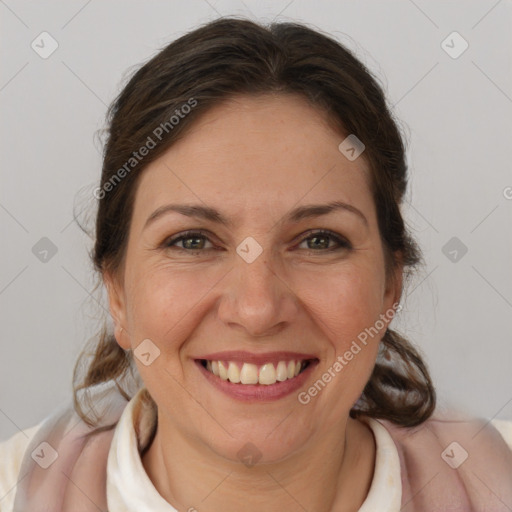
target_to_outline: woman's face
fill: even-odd
[[[181,433],[187,440],[228,459],[239,460],[246,450],[257,450],[262,462],[276,461],[300,452],[346,425],[351,407],[360,396],[373,368],[380,340],[392,316],[401,286],[401,271],[394,282],[386,282],[383,252],[364,154],[351,162],[338,148],[344,137],[327,125],[323,114],[299,97],[290,95],[240,96],[208,111],[181,140],[145,169],[137,189],[124,266],[116,276],[105,275],[119,345],[133,350],[140,375],[159,408],[159,427]],[[328,204],[346,205],[326,211]]]

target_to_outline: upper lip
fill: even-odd
[[[316,355],[296,352],[284,351],[278,351],[262,353],[254,353],[243,351],[224,351],[222,352],[211,353],[195,357],[193,357],[197,360],[224,361],[242,362],[251,363],[257,365],[262,365],[266,363],[277,363],[280,361],[288,361],[292,360],[299,361],[317,359]]]

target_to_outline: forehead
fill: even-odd
[[[175,143],[161,156],[145,169],[139,183],[135,204],[135,213],[146,214],[152,209],[174,200],[197,202],[214,205],[219,209],[230,208],[238,215],[249,215],[290,208],[302,202],[326,202],[340,200],[351,203],[357,202],[360,208],[373,209],[368,185],[369,173],[366,162],[362,156],[353,161],[348,160],[337,148],[346,136],[330,126],[323,111],[312,106],[298,95],[267,95],[263,96],[239,96],[207,110],[187,131],[184,137]]]

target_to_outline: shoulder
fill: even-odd
[[[455,439],[459,439],[466,442],[475,452],[488,453],[488,450],[497,449],[507,452],[512,452],[512,421],[473,416],[468,416],[467,414],[456,411],[452,411],[452,415],[448,412],[444,412],[436,414],[425,423],[425,428],[436,437],[439,442],[443,443]]]
[[[393,439],[408,451],[426,449],[427,445],[434,447],[449,448],[455,441],[458,446],[471,448],[474,454],[482,456],[498,451],[505,452],[507,457],[512,456],[512,420],[502,420],[473,416],[458,410],[438,410],[428,420],[417,426],[408,428],[399,427],[388,422],[384,422],[392,435]],[[417,443],[421,440],[421,446]]]
[[[512,451],[512,420],[501,420],[495,419],[490,422],[499,433],[506,443]]]
[[[400,461],[403,489],[403,504],[408,503],[420,510],[440,510],[449,503],[456,503],[460,510],[491,510],[503,510],[503,502],[512,501],[512,421],[492,419],[472,416],[458,410],[437,411],[426,421],[415,427],[403,428],[384,420],[386,427],[395,443]],[[429,482],[428,487],[420,495],[416,492],[425,482]],[[501,496],[502,502],[497,501],[497,496]]]
[[[18,481],[21,464],[27,447],[40,428],[43,422],[20,431],[9,438],[0,442],[0,461],[2,461],[0,465],[0,512],[8,512],[12,509],[16,485]]]

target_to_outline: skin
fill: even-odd
[[[370,488],[375,462],[375,442],[370,428],[363,422],[349,418],[349,410],[358,399],[373,369],[380,341],[389,321],[308,405],[298,403],[297,392],[273,402],[245,404],[223,394],[207,382],[192,359],[198,354],[226,350],[244,350],[255,353],[284,350],[315,354],[319,361],[303,390],[307,389],[347,351],[360,332],[371,326],[399,300],[402,282],[401,267],[387,280],[374,202],[369,189],[369,173],[364,155],[351,162],[337,149],[344,136],[327,123],[325,115],[296,95],[239,96],[208,110],[185,136],[143,171],[136,194],[127,248],[122,268],[114,274],[105,274],[117,342],[125,349],[134,349],[148,337],[160,349],[160,355],[147,367],[135,358],[142,379],[158,407],[158,427],[155,439],[141,461],[158,492],[178,510],[223,511],[278,511],[302,508],[319,512],[358,510]],[[231,227],[170,212],[144,228],[146,220],[159,207],[171,203],[201,204],[215,208],[234,222]],[[307,204],[321,204],[342,200],[359,209],[368,224],[352,212],[341,210],[293,223],[283,220],[290,209]],[[349,240],[351,247],[331,251],[314,245],[309,229],[328,229]],[[188,230],[204,229],[211,233],[188,253],[183,241],[167,248],[162,244],[171,237]],[[249,235],[263,247],[263,253],[250,265],[236,253],[236,247]],[[259,463],[249,468],[241,463],[236,453],[249,441],[262,453]],[[321,241],[338,248],[334,238]]]

